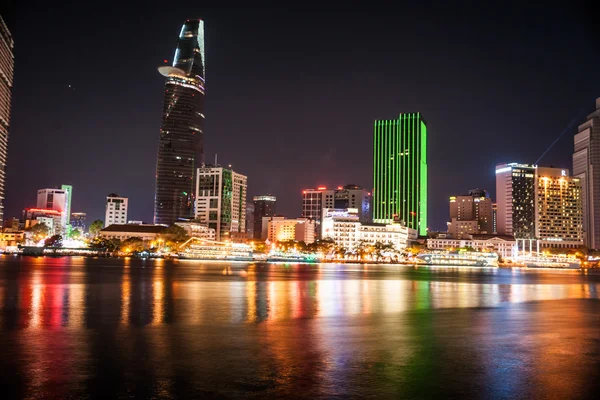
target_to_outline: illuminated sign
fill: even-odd
[[[568,176],[566,174],[566,170],[561,170],[561,176]]]

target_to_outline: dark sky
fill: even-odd
[[[544,7],[497,2],[497,7],[474,2],[446,5],[442,2],[366,2],[363,6],[302,2],[298,4],[247,2],[245,6],[224,5],[220,2],[178,0],[173,2],[96,1],[89,2],[23,2],[8,19],[15,41],[16,67],[9,149],[6,217],[17,215],[23,207],[35,205],[36,189],[67,183],[73,185],[73,211],[87,211],[89,220],[103,217],[105,196],[113,191],[130,198],[129,219],[152,220],[156,153],[158,142],[164,80],[155,69],[165,59],[172,59],[179,29],[186,18],[204,18],[206,29],[207,82],[205,144],[207,161],[218,152],[220,161],[249,176],[249,195],[272,193],[278,197],[278,211],[291,217],[301,214],[301,188],[352,183],[372,188],[372,120],[395,118],[399,112],[422,112],[429,125],[429,208],[431,229],[443,229],[448,213],[447,197],[479,186],[495,193],[494,164],[505,161],[534,162],[582,109],[591,110],[595,98],[600,96],[600,37],[594,25],[592,2]],[[540,164],[571,168],[573,128],[561,139]]]

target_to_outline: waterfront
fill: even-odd
[[[0,383],[9,398],[102,398],[273,397],[494,398],[590,398],[600,391],[600,276],[597,272],[478,268],[435,268],[386,265],[318,265],[219,263],[184,261],[27,257],[3,256],[0,262]]]

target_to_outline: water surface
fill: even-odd
[[[600,275],[575,271],[382,266],[215,263],[183,261],[26,257],[0,257],[0,382],[3,398],[161,398],[238,397],[265,398],[483,398],[487,399],[542,398],[594,398],[600,391]]]

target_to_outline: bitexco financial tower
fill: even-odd
[[[163,110],[157,161],[154,218],[154,223],[169,225],[181,218],[191,217],[193,206],[193,196],[195,184],[195,170],[203,163],[203,141],[205,82],[205,65],[204,28],[202,20],[187,20],[181,30],[172,65],[165,65],[158,68],[159,72],[167,78],[165,85]]]

